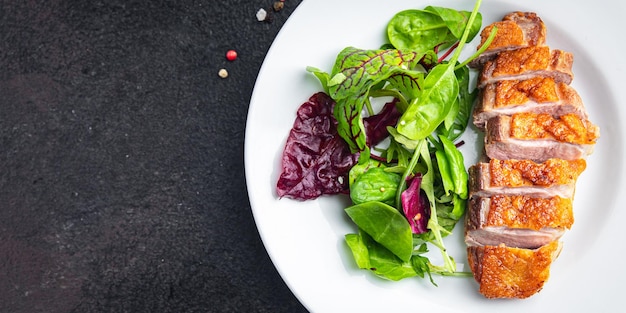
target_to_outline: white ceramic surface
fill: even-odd
[[[283,27],[268,53],[259,74],[250,104],[245,141],[245,168],[249,197],[257,227],[268,253],[285,282],[306,308],[313,312],[417,312],[425,310],[432,312],[608,312],[623,306],[621,286],[626,279],[626,268],[622,263],[626,254],[623,228],[626,212],[619,203],[625,189],[624,144],[625,131],[621,122],[626,121],[626,63],[622,53],[626,45],[620,35],[626,29],[625,2],[603,0],[591,2],[579,0],[526,1],[482,0],[483,25],[499,20],[506,13],[517,10],[537,12],[548,28],[548,43],[551,47],[571,51],[575,56],[573,85],[584,100],[591,120],[601,127],[601,137],[584,173],[579,177],[575,199],[575,225],[564,237],[564,250],[552,266],[550,279],[539,294],[524,300],[488,300],[479,295],[475,281],[470,278],[435,277],[439,287],[417,278],[394,282],[386,281],[356,267],[343,240],[344,234],[356,231],[342,210],[348,204],[339,197],[323,197],[317,200],[305,202],[276,198],[275,187],[280,168],[279,161],[287,135],[293,123],[298,106],[321,88],[315,77],[304,70],[308,65],[329,71],[338,52],[344,47],[377,48],[384,42],[385,24],[398,11],[432,5],[472,10],[474,1],[399,0],[389,1],[361,0],[338,1],[330,0],[304,0]],[[460,224],[446,241],[451,254],[460,262],[465,262],[466,255],[461,235],[463,230]],[[467,165],[477,161],[477,135],[470,128],[463,138],[467,144],[463,148]],[[464,52],[465,57],[475,49],[476,39]]]

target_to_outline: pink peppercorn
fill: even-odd
[[[226,57],[228,61],[234,61],[237,57],[237,52],[234,50],[228,50],[226,53]]]

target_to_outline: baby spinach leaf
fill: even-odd
[[[436,14],[442,19],[448,29],[457,40],[461,38],[468,22],[471,12],[465,11],[458,11],[453,9],[434,6],[428,6],[423,10]],[[480,31],[482,23],[482,15],[478,13],[474,21],[470,27],[470,31],[466,42],[470,42]]]
[[[313,74],[317,77],[321,84],[324,92],[328,95],[328,84],[330,79],[330,75],[328,73],[321,70],[317,68],[310,66],[309,66],[305,69],[309,72]]]
[[[361,164],[356,164],[350,169],[349,174],[349,185],[352,186],[355,182],[358,177],[370,169],[376,167],[384,167],[386,166],[382,163],[378,161],[373,159],[369,159],[368,161]]]
[[[449,174],[453,187],[452,191],[460,196],[461,199],[467,199],[468,195],[468,174],[465,168],[463,155],[456,147],[453,142],[444,136],[439,136],[440,141],[442,144],[444,149],[445,157]]]
[[[445,195],[449,195],[450,191],[454,191],[454,183],[451,176],[450,171],[450,167],[449,167],[445,152],[441,150],[437,150],[435,153],[437,163],[439,172],[441,179],[443,188]]]
[[[351,250],[358,267],[362,269],[371,269],[370,262],[370,258],[367,245],[363,239],[363,237],[360,232],[359,234],[349,234],[345,235],[345,240],[347,244]]]
[[[418,98],[413,101],[400,119],[397,128],[398,132],[410,139],[415,140],[424,139],[429,135],[443,122],[458,94],[459,86],[452,66],[445,64],[441,64],[434,67],[432,71],[427,75],[424,82],[424,86]]]
[[[436,14],[428,11],[411,9],[398,12],[389,22],[387,28],[387,33],[388,39],[392,45],[398,49],[404,49],[422,53],[431,50],[445,42],[450,44],[453,39],[444,21]]]
[[[444,135],[453,142],[460,137],[467,128],[472,110],[472,106],[476,98],[478,93],[476,89],[470,92],[469,88],[470,82],[469,68],[464,66],[459,68],[455,69],[455,73],[459,86],[459,92],[457,100],[451,108],[443,124],[438,127],[437,132]]]
[[[403,261],[409,261],[413,250],[411,229],[407,221],[401,213],[393,207],[383,203],[374,201],[359,204],[348,207],[345,211],[358,227],[368,234],[377,242],[386,248]]]
[[[457,221],[462,217],[465,212],[467,204],[467,203],[466,199],[462,199],[460,196],[455,194],[453,197],[453,208],[451,212],[450,213],[451,218],[456,219]]]
[[[366,269],[371,271],[378,276],[385,279],[396,281],[406,278],[418,275],[415,270],[415,266],[413,260],[414,255],[410,261],[403,261],[386,248],[374,240],[360,228],[358,234],[349,234],[345,236],[345,240],[352,252],[358,267],[362,269]]]
[[[403,261],[384,247],[374,242],[369,247],[370,265],[373,272],[380,277],[395,281],[410,277],[413,277],[417,275],[410,260],[408,261]]]
[[[353,184],[350,187],[350,196],[354,204],[358,204],[371,201],[377,201],[393,205],[398,185],[400,179],[400,175],[390,172],[385,171],[385,169],[380,167],[373,167],[357,177]]]

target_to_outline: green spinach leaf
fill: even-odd
[[[389,22],[387,28],[387,35],[391,44],[398,49],[405,49],[422,53],[433,49],[443,43],[451,44],[453,37],[447,27],[446,23],[437,14],[422,10],[405,10],[396,14]]]
[[[357,226],[367,233],[376,241],[392,252],[402,260],[407,262],[410,258],[413,250],[412,239],[412,235],[409,223],[401,213],[393,207],[383,203],[374,201],[359,204],[348,207],[344,210]]]
[[[378,167],[372,167],[362,174],[358,176],[350,187],[350,197],[355,204],[360,204],[365,202],[376,201],[382,202],[390,205],[394,204],[397,189],[401,176],[395,173],[387,172],[384,168]]]
[[[411,102],[409,107],[400,118],[397,128],[398,132],[410,139],[415,140],[420,140],[425,138],[433,132],[444,120],[458,95],[459,89],[458,82],[454,73],[453,67],[448,64],[439,64],[432,69],[428,74],[424,82],[424,86],[418,98]]]

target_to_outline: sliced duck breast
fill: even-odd
[[[592,153],[596,142],[599,137],[599,128],[587,120],[582,120],[577,114],[567,114],[556,118],[548,114],[542,113],[519,113],[511,116],[499,115],[488,120],[485,126],[485,152],[489,158],[500,159],[529,159],[539,163],[551,158],[559,158],[569,160],[584,158]]]
[[[487,61],[494,58],[500,52],[532,46],[540,46],[545,44],[546,38],[546,29],[545,25],[539,16],[532,12],[513,12],[504,16],[502,20],[489,25],[482,30],[480,47],[485,43],[493,28],[497,26],[497,32],[494,39],[486,50],[478,57],[473,60],[470,64],[471,67],[477,68],[481,67]]]
[[[562,198],[573,198],[576,180],[586,167],[586,161],[582,159],[572,160],[550,159],[542,163],[538,163],[528,160],[505,160],[491,159],[488,163],[484,162],[477,163],[469,168],[469,185],[470,197],[489,197],[496,194],[509,195],[526,195],[536,197],[549,197],[558,196]]]
[[[574,58],[572,53],[567,52],[560,50],[552,50],[547,46],[532,46],[513,50],[500,52],[493,60],[486,62],[478,78],[478,88],[483,88],[488,84],[501,80],[523,80],[538,76],[551,77],[558,83],[570,84],[573,79],[572,67]]]
[[[479,292],[487,298],[527,298],[535,294],[542,289],[550,274],[550,267],[552,263],[558,256],[562,248],[562,243],[558,241],[553,241],[537,249],[527,249],[507,247],[503,245],[495,246],[471,246],[467,248],[469,265],[474,275],[475,280],[479,283]]]
[[[480,92],[479,99],[473,113],[473,123],[479,128],[483,129],[487,120],[498,115],[511,115],[522,112],[545,113],[557,117],[567,114],[573,113],[577,115],[582,119],[587,119],[587,115],[582,101],[578,93],[570,86],[564,83],[556,83],[552,77],[535,77],[524,80],[505,80],[486,85]]]
[[[526,248],[537,248],[559,239],[574,222],[571,199],[557,197],[545,198],[535,198],[527,196],[515,196],[495,195],[491,197],[474,197],[470,199],[466,224],[465,242],[469,246],[496,245],[504,244],[509,247]]]
[[[494,246],[503,245],[510,247],[528,249],[535,249],[558,239],[565,233],[565,229],[544,228],[540,230],[536,230],[502,227],[485,227],[466,232],[465,240],[466,246]]]
[[[563,198],[556,196],[544,198],[540,198],[521,195],[494,195],[491,197],[474,197],[470,199],[468,210],[466,230],[473,230],[488,227],[504,227],[537,230],[541,230],[545,228],[562,229],[570,229],[574,221],[571,198]]]

